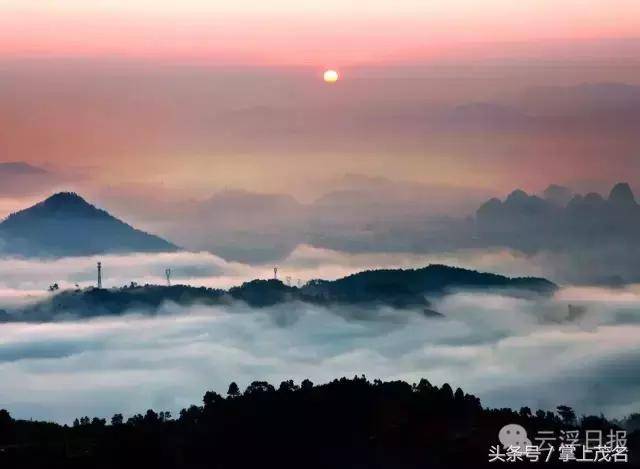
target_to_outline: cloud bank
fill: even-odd
[[[562,290],[555,299],[538,301],[462,292],[445,297],[434,306],[446,319],[429,319],[414,311],[383,309],[358,311],[346,308],[327,308],[294,303],[254,311],[239,303],[226,307],[195,307],[183,309],[167,303],[158,317],[148,318],[132,312],[128,316],[87,321],[38,324],[15,323],[0,325],[0,373],[3,377],[0,402],[18,417],[46,418],[67,422],[83,414],[107,416],[119,411],[129,414],[151,408],[175,411],[199,400],[207,388],[223,392],[232,379],[243,387],[256,378],[277,382],[286,378],[323,382],[339,376],[365,373],[370,378],[417,380],[423,376],[437,384],[448,382],[480,396],[486,406],[522,406],[550,408],[562,403],[575,406],[580,412],[618,416],[640,409],[640,383],[636,371],[640,361],[640,289],[615,290],[573,288]],[[586,308],[583,315],[568,321],[568,303]]]
[[[284,259],[276,263],[248,264],[227,261],[208,252],[188,252],[112,255],[65,258],[53,260],[10,258],[0,258],[0,293],[0,307],[8,298],[42,294],[52,283],[58,283],[61,288],[72,288],[77,284],[82,287],[95,285],[97,276],[96,265],[98,261],[102,262],[103,272],[103,285],[108,288],[128,285],[131,281],[141,284],[166,284],[165,269],[172,268],[172,282],[197,286],[201,285],[218,288],[228,288],[256,278],[272,278],[274,265],[278,266],[279,278],[294,284],[318,278],[333,280],[362,270],[381,268],[415,268],[437,263],[499,273],[511,276],[527,275],[539,276],[545,271],[528,257],[508,250],[466,250],[457,252],[430,255],[417,253],[357,253],[351,254],[304,245],[300,245]]]

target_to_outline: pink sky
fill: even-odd
[[[473,43],[530,42],[573,39],[586,40],[635,36],[640,29],[640,3],[636,0],[452,0],[444,1],[422,0],[335,0],[313,1],[276,0],[267,1],[239,0],[231,2],[195,0],[168,1],[164,0],[103,0],[99,1],[65,0],[46,2],[39,0],[0,0],[0,57],[102,57],[109,56],[145,59],[212,61],[227,64],[303,64],[319,67],[443,58],[475,54]]]
[[[640,90],[578,87],[584,83],[618,82],[640,88],[640,8],[639,0],[199,0],[0,0],[0,161],[22,161],[51,170],[59,176],[46,190],[69,189],[69,181],[82,181],[84,187],[136,185],[155,195],[159,186],[172,194],[203,197],[227,188],[294,194],[307,201],[323,193],[329,181],[348,173],[387,177],[393,180],[507,192],[518,186],[535,192],[554,182],[601,188],[618,181],[640,177],[637,150],[640,141],[635,126],[636,104],[627,102],[623,118],[606,113]],[[334,87],[321,83],[322,69],[337,68],[344,78]],[[471,105],[478,102],[490,104],[486,118]],[[42,195],[41,184],[25,193]],[[15,197],[5,186],[3,195]]]

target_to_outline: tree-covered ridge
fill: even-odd
[[[419,305],[424,304],[424,296],[439,296],[456,290],[495,289],[506,291],[524,291],[546,295],[554,293],[558,288],[555,284],[545,279],[530,277],[510,278],[505,276],[437,264],[433,264],[423,268],[415,269],[388,269],[363,271],[334,281],[315,280],[306,285],[306,291],[311,295],[328,298],[334,301],[353,302],[361,302],[380,301],[400,307],[415,304]]]
[[[276,387],[265,381],[254,381],[243,392],[232,382],[225,397],[211,390],[204,395],[202,404],[184,408],[175,418],[168,412],[150,410],[127,418],[118,413],[109,419],[84,417],[76,419],[72,426],[42,422],[13,420],[6,411],[0,411],[0,467],[105,467],[214,468],[278,467],[330,468],[489,467],[487,456],[491,446],[497,444],[499,428],[507,424],[518,423],[531,433],[574,429],[607,431],[624,427],[633,432],[627,440],[632,462],[640,440],[635,416],[624,422],[611,422],[600,416],[577,416],[569,406],[558,406],[556,412],[523,408],[519,410],[483,408],[478,398],[448,385],[434,386],[424,379],[415,384],[398,381],[372,381],[357,376],[352,379],[342,378],[317,387],[307,379],[298,384],[288,379]]]
[[[44,321],[67,315],[71,317],[87,317],[119,315],[129,311],[147,314],[156,314],[163,303],[171,303],[183,306],[198,305],[216,305],[228,303],[229,299],[225,291],[211,288],[179,285],[171,286],[146,285],[142,286],[133,283],[120,288],[105,289],[91,288],[60,291],[48,299],[12,312],[5,312],[4,320]],[[0,315],[0,321],[4,317]]]
[[[420,269],[401,269],[371,270],[358,273],[334,281],[322,280],[313,280],[300,287],[290,286],[276,279],[264,280],[253,280],[227,290],[180,285],[168,286],[148,285],[140,286],[134,283],[121,288],[105,289],[92,288],[61,291],[43,301],[12,311],[0,312],[0,322],[16,320],[43,321],[62,316],[78,317],[116,315],[131,311],[152,314],[165,302],[184,306],[197,305],[225,305],[235,301],[242,301],[252,307],[264,307],[294,301],[323,305],[382,305],[395,307],[420,309],[431,315],[438,315],[429,309],[431,304],[430,299],[457,290],[498,290],[503,293],[545,295],[553,294],[558,286],[542,278],[515,278],[440,265],[431,265]]]

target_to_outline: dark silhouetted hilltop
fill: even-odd
[[[0,225],[0,254],[29,257],[54,257],[90,255],[106,253],[145,252],[168,252],[177,250],[176,246],[161,238],[136,229],[106,212],[90,204],[76,193],[58,193],[31,207],[10,215]]]
[[[229,293],[234,299],[241,300],[254,307],[263,307],[285,302],[291,300],[304,299],[303,291],[295,287],[288,286],[279,280],[275,279],[263,280],[256,279],[249,282],[245,282],[241,286],[230,288]]]
[[[636,207],[637,205],[634,195],[628,183],[617,183],[612,189],[608,198],[609,202],[618,206],[623,206]]]
[[[504,276],[442,265],[430,265],[419,269],[393,269],[364,271],[334,281],[316,280],[310,282],[302,289],[305,294],[313,298],[321,298],[327,301],[347,303],[382,303],[396,307],[429,306],[428,298],[438,296],[460,290],[480,290],[487,289],[517,292],[526,292],[547,295],[556,291],[557,285],[543,278],[510,278]]]

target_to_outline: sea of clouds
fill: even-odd
[[[441,319],[423,317],[420,311],[373,308],[323,307],[294,302],[256,310],[239,303],[229,306],[184,308],[165,303],[159,316],[150,317],[131,311],[125,316],[36,324],[14,323],[0,324],[0,408],[7,408],[14,416],[68,422],[81,415],[108,417],[117,412],[129,415],[151,408],[176,412],[181,408],[200,401],[206,389],[224,393],[232,380],[242,387],[254,380],[267,380],[275,384],[285,379],[325,382],[338,377],[364,374],[371,379],[403,379],[414,383],[423,377],[435,384],[449,383],[481,397],[484,405],[551,409],[560,404],[572,405],[581,413],[602,413],[615,418],[640,409],[640,289],[632,286],[619,289],[564,287],[551,299],[521,299],[490,293],[456,292],[437,301],[432,307],[446,316]],[[250,278],[270,276],[270,267],[228,263],[207,254],[104,256],[106,286],[163,281],[164,268],[170,266],[181,281],[225,287]],[[34,301],[48,294],[43,287],[55,281],[65,285],[92,283],[97,257],[48,261],[0,260],[0,302]],[[281,269],[294,278],[336,277],[368,267],[425,265],[429,259],[406,256],[339,256],[335,253],[309,249],[297,251]],[[502,252],[472,256],[464,261],[479,268],[500,264],[503,270],[527,267],[518,259]],[[569,305],[579,306],[579,314],[569,315]]]

